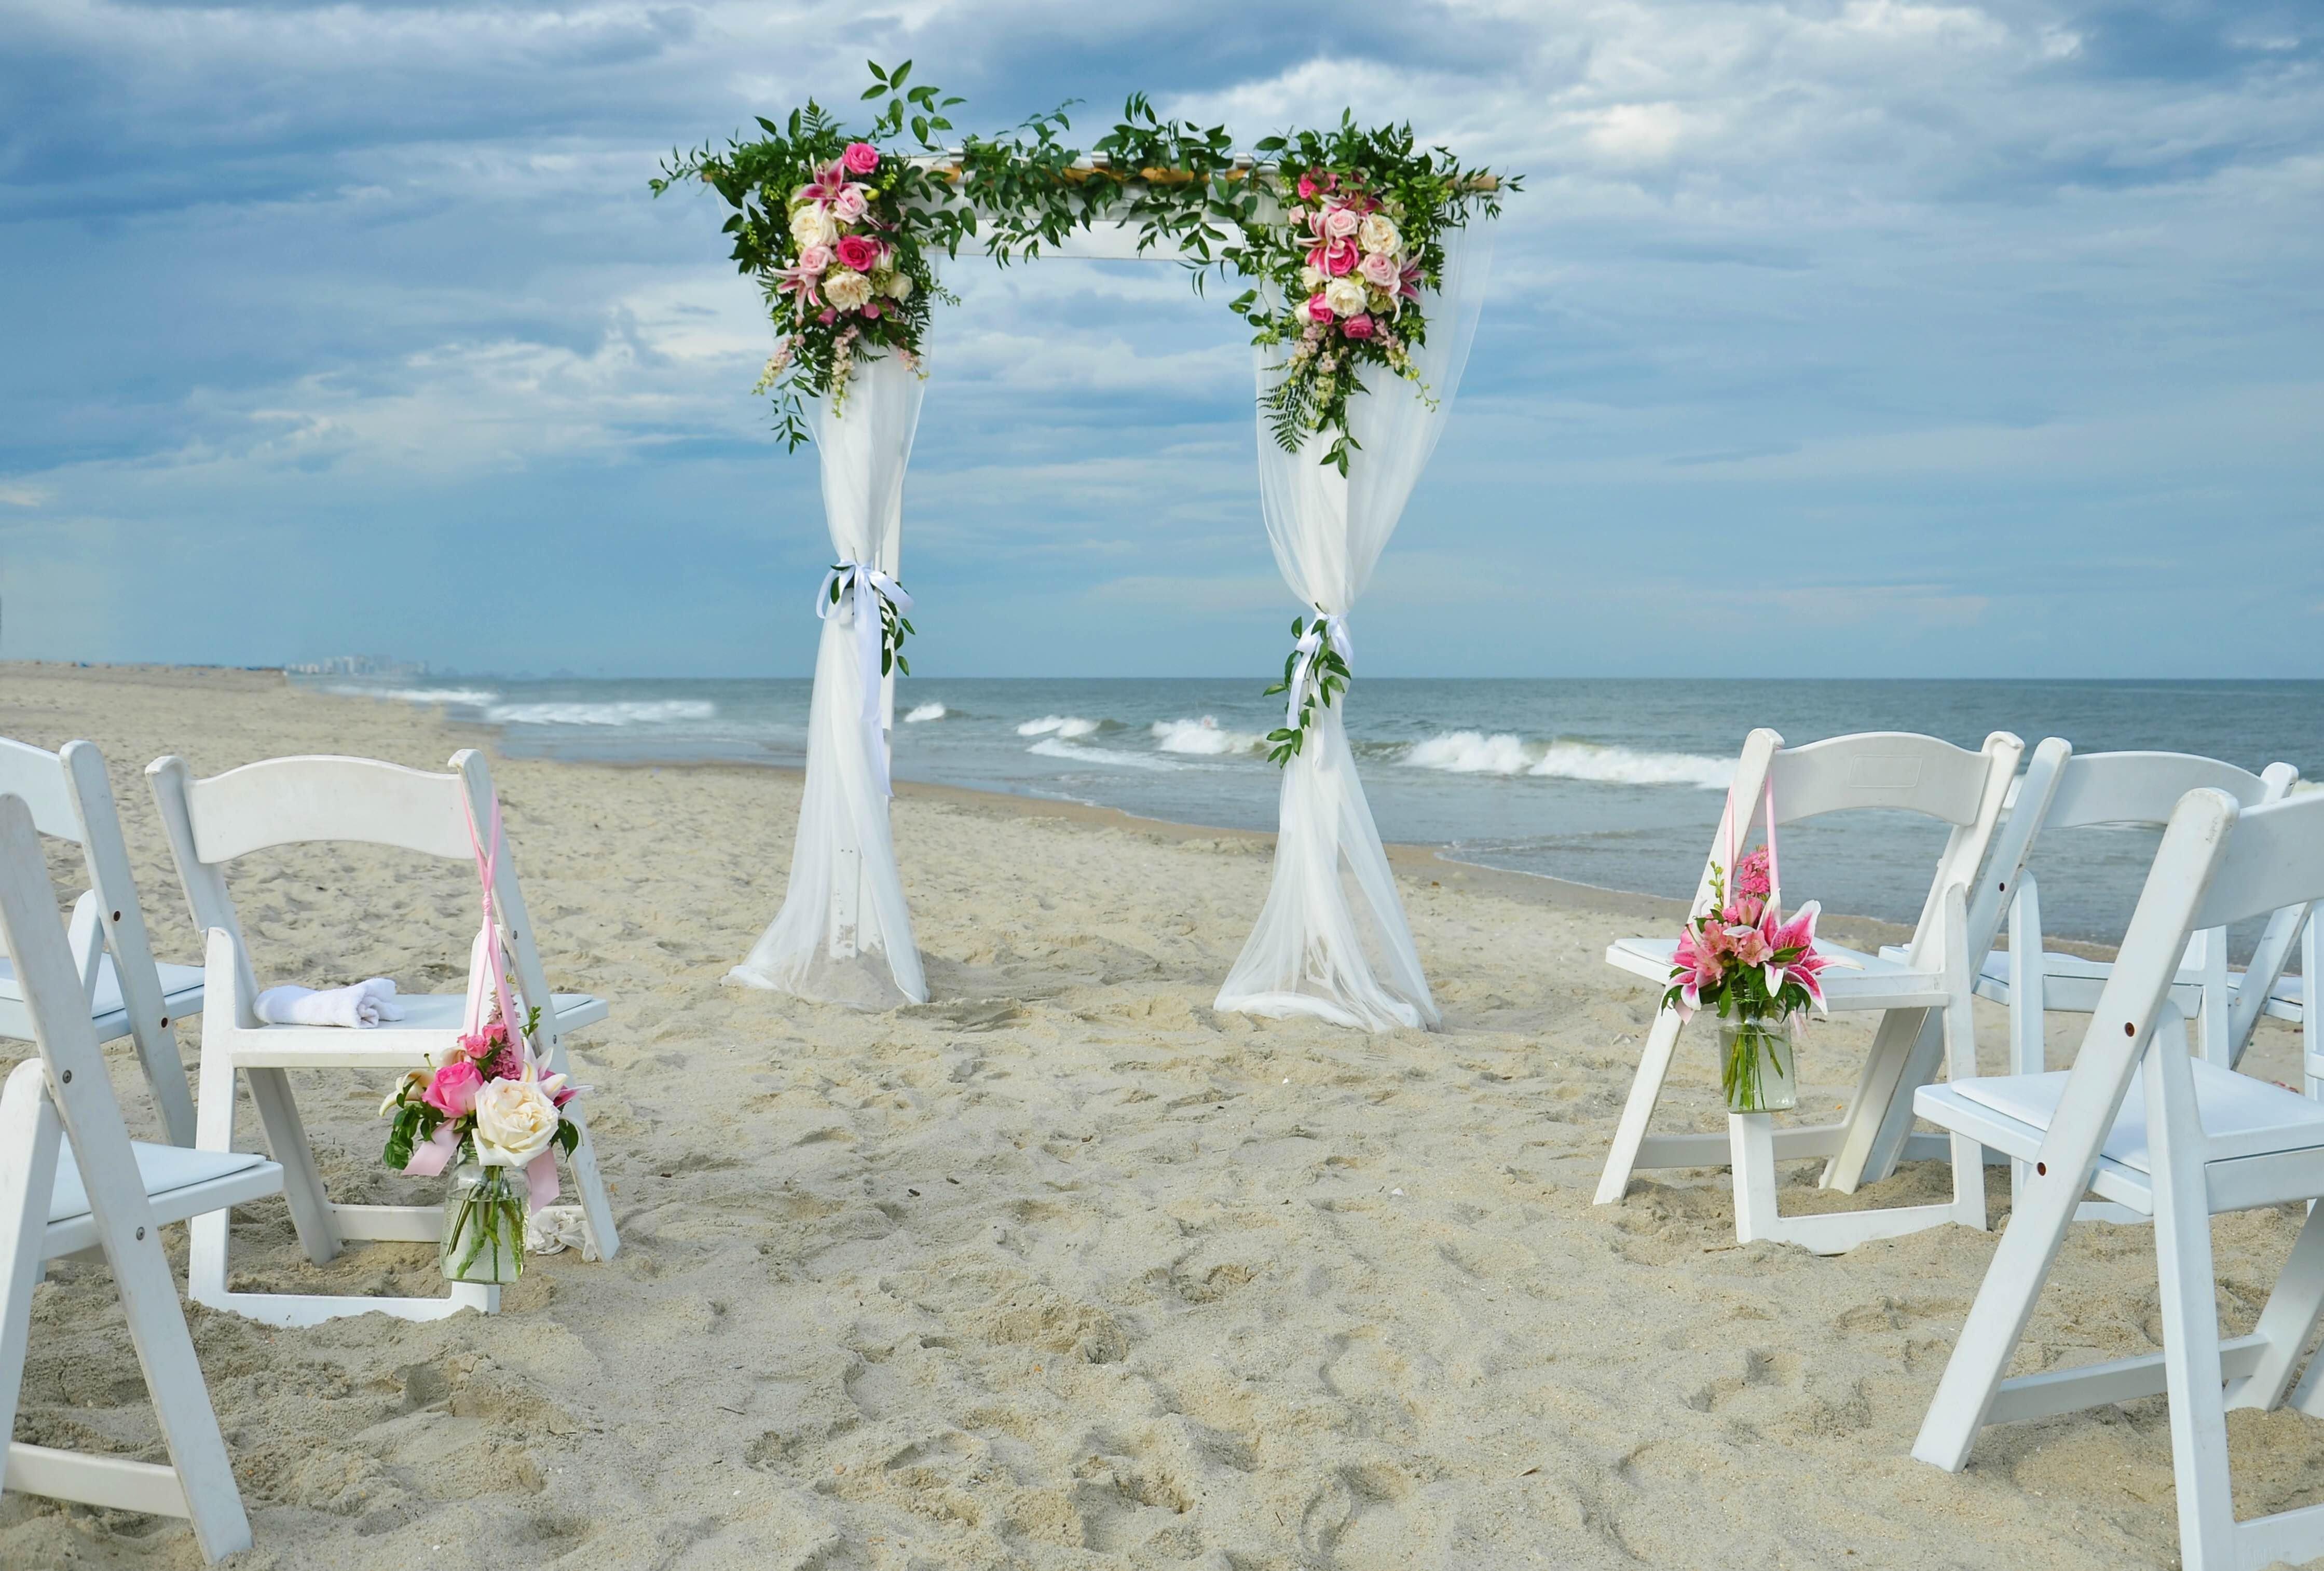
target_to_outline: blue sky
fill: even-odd
[[[471,670],[803,675],[815,648],[809,596],[827,556],[811,454],[783,455],[750,390],[771,336],[728,263],[707,193],[647,197],[657,157],[817,96],[852,103],[865,56],[912,57],[988,130],[1068,97],[1093,137],[1130,88],[1250,139],[1354,108],[1527,178],[1499,232],[1495,282],[1455,415],[1357,619],[1368,671],[1399,674],[2319,676],[2324,660],[2324,20],[2312,5],[1821,4],[987,5],[146,5],[0,1],[0,655],[263,663],[370,650]],[[1256,510],[1250,361],[1233,319],[1167,265],[1047,261],[1007,271],[955,263],[907,500],[906,579],[919,600],[915,668],[934,675],[1267,673],[1295,607],[1273,572]]]

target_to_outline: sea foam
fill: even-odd
[[[707,700],[667,699],[605,701],[541,701],[493,705],[484,710],[484,719],[493,724],[610,726],[622,726],[715,718],[716,705]]]
[[[1016,729],[1019,735],[1027,737],[1047,735],[1072,738],[1092,735],[1101,728],[1101,722],[1075,716],[1051,715],[1019,724]]]
[[[1267,746],[1263,736],[1220,727],[1214,716],[1205,716],[1199,718],[1184,718],[1154,722],[1150,729],[1159,752],[1213,756],[1261,751]]]
[[[1722,791],[1732,781],[1734,761],[1685,753],[1641,751],[1572,739],[1533,742],[1512,734],[1460,731],[1442,734],[1413,744],[1400,761],[1409,766],[1447,772],[1559,778],[1600,783],[1682,786]]]
[[[915,707],[902,717],[907,724],[922,723],[943,719],[950,713],[942,702],[927,702]]]

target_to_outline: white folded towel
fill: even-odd
[[[569,1247],[578,1250],[584,1261],[595,1261],[600,1258],[593,1237],[589,1234],[584,1213],[579,1206],[550,1206],[527,1214],[526,1240],[528,1252],[538,1254],[557,1253]]]
[[[391,979],[379,977],[325,992],[293,984],[272,987],[259,993],[253,1006],[260,1021],[268,1023],[366,1029],[404,1018],[406,1012],[396,1000],[396,984]]]

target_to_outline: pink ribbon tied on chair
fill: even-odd
[[[501,809],[496,799],[493,802],[489,840],[479,832],[471,801],[467,809],[468,828],[480,881],[481,927],[472,947],[467,997],[463,1017],[462,1036],[483,1033],[493,1005],[512,1040],[530,1066],[532,1049],[517,1015],[498,929],[495,892],[498,862],[504,845]],[[426,1142],[416,1145],[404,1172],[416,1176],[437,1176],[447,1169],[459,1143],[451,1120],[447,1119]],[[545,1151],[525,1166],[531,1206],[536,1209],[555,1201],[561,1190],[552,1151]]]

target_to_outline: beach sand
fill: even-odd
[[[1267,839],[908,786],[894,820],[934,1002],[872,1016],[720,985],[780,902],[799,781],[776,770],[605,767],[493,761],[551,980],[611,998],[612,1018],[573,1041],[625,1245],[613,1262],[537,1256],[499,1316],[413,1326],[376,1315],[282,1332],[194,1308],[188,1314],[254,1526],[246,1567],[2165,1567],[2178,1561],[2167,1420],[2161,1399],[1989,1431],[1959,1477],[1911,1460],[1908,1449],[1995,1241],[1947,1228],[1830,1258],[1735,1240],[1724,1172],[1655,1173],[1615,1207],[1590,1200],[1654,999],[1600,959],[1609,939],[1671,922],[1669,905],[1398,855],[1404,893],[1447,1029],[1379,1036],[1213,1013],[1209,1003],[1263,899]],[[482,738],[393,704],[295,693],[269,673],[0,665],[0,734],[48,746],[88,736],[109,758],[158,951],[189,961],[198,951],[140,771],[171,750],[203,773],[289,752],[355,752],[429,768]],[[262,980],[331,984],[383,973],[410,989],[457,990],[475,917],[473,870],[378,853],[301,850],[252,857],[235,885]],[[65,1262],[40,1289],[16,1437],[158,1457],[157,1432],[105,1266]],[[2148,1231],[2089,1224],[2074,1232],[2024,1349],[2025,1369],[2153,1349],[2159,1323]],[[200,1560],[182,1524],[8,1494],[0,1505],[0,1566],[193,1566]],[[279,1200],[237,1215],[239,1286],[435,1292],[431,1250],[359,1245],[324,1269],[304,1262]],[[382,1077],[304,1079],[301,1104],[337,1198],[433,1197],[380,1169]],[[2291,1413],[2229,1415],[2242,1514],[2324,1500],[2317,1433]],[[2247,1329],[2295,1231],[2289,1209],[2221,1219],[2218,1299],[2230,1334]],[[1810,1112],[1832,1108],[1854,1080],[1867,1031],[1817,1026],[1802,1058]],[[1787,1171],[1787,1209],[1939,1197],[1943,1175],[1920,1163],[1858,1199],[1821,1194],[1805,1163]],[[1690,1035],[1662,1123],[1718,1127],[1711,1049]],[[2246,1064],[2292,1080],[2299,1039],[2268,1024]],[[114,1068],[134,1128],[154,1125],[125,1043]],[[1979,1005],[1987,1066],[1998,1067],[2001,1013]]]

